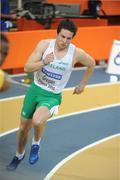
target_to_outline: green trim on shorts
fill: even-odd
[[[37,108],[41,106],[46,106],[49,110],[53,107],[55,106],[59,106],[61,103],[62,98],[62,94],[61,93],[57,94],[47,91],[43,89],[36,85],[37,84],[32,83],[26,94],[23,104],[22,110],[21,112],[21,116],[25,119],[32,119],[34,113]]]

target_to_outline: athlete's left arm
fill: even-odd
[[[77,47],[75,54],[73,62],[73,66],[74,65],[79,62],[80,63],[87,68],[81,81],[80,84],[75,87],[73,94],[79,94],[83,92],[85,87],[87,84],[89,80],[93,73],[95,65],[95,60],[87,53],[83,50],[78,48]]]

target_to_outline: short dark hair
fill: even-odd
[[[75,36],[77,31],[77,27],[74,23],[73,21],[68,20],[64,20],[60,22],[57,29],[57,33],[58,33],[62,30],[60,29],[65,29],[71,31],[69,32],[73,32],[73,38]]]

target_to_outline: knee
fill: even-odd
[[[33,126],[36,126],[40,125],[40,120],[35,116],[33,116],[33,118],[32,122]]]
[[[29,125],[25,123],[21,123],[19,129],[19,133],[26,134],[28,131],[29,133],[30,127]]]
[[[40,126],[38,125],[42,124],[42,119],[36,115],[34,115],[33,118],[32,122],[33,126]]]
[[[26,131],[25,132],[25,127],[21,126],[20,125],[18,133],[22,135],[24,135]]]

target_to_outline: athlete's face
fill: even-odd
[[[71,42],[71,41],[73,37],[73,32],[68,31],[70,30],[62,29],[57,36],[56,40],[58,48],[60,49],[64,49],[68,47]]]

